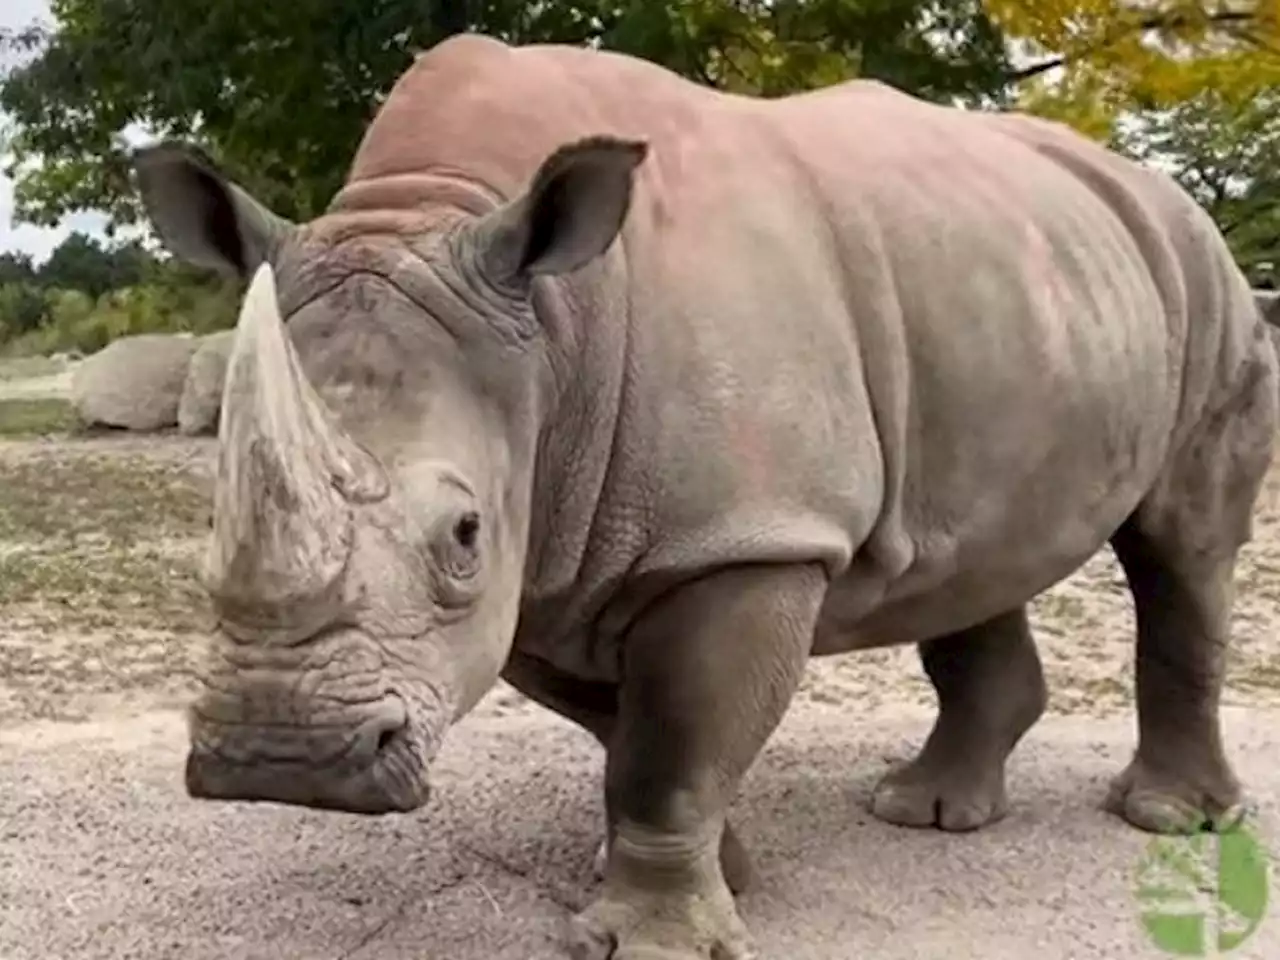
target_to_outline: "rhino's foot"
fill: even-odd
[[[940,712],[919,756],[885,775],[872,794],[871,811],[878,818],[898,825],[960,831],[973,830],[1004,817],[1009,809],[1005,787],[1005,762],[1012,749],[1043,712],[1048,695],[1024,606],[956,633],[920,644],[922,663],[938,695]]]
[[[1250,804],[1244,799],[1241,789],[1229,772],[1215,777],[1187,779],[1154,771],[1136,757],[1123,772],[1113,779],[1105,800],[1106,809],[1142,830],[1163,834],[1190,834],[1206,831],[1227,832],[1238,827],[1250,812]]]
[[[755,957],[748,934],[736,910],[730,890],[708,870],[704,880],[692,888],[677,884],[667,889],[617,884],[587,909],[571,919],[567,950],[572,960],[751,960]]]
[[[750,857],[730,824],[726,824],[723,832],[720,849],[720,858],[721,866],[727,885],[733,894],[738,895],[745,891],[753,882],[754,874]],[[596,880],[602,880],[605,875],[608,853],[608,838],[600,843],[593,859],[593,875]]]
[[[926,756],[922,756],[893,770],[882,779],[873,791],[871,812],[880,819],[896,825],[915,827],[936,827],[949,831],[965,831],[974,830],[1004,817],[1009,812],[1002,764],[995,765],[994,769],[960,768],[931,764]]]

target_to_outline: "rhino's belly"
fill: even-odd
[[[825,655],[870,648],[920,642],[967,628],[1025,604],[1039,593],[1072,574],[1105,543],[1105,537],[1098,537],[1092,544],[1069,555],[1059,554],[1051,558],[1028,558],[1031,562],[1018,568],[995,566],[966,570],[927,592],[900,597],[878,605],[862,618],[850,618],[841,613],[843,585],[834,587],[815,633],[814,655]],[[856,586],[846,592],[859,593]]]
[[[1025,515],[1015,510],[962,541],[931,533],[918,533],[911,538],[912,558],[906,570],[894,577],[873,556],[860,555],[842,578],[831,586],[815,632],[814,655],[823,655],[875,647],[918,642],[962,630],[1026,604],[1038,594],[1071,575],[1104,546],[1111,535],[1137,507],[1151,480],[1145,471],[1091,502],[1065,495],[1039,525],[1028,523]]]

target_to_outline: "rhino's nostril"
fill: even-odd
[[[394,748],[399,739],[404,736],[408,726],[408,715],[402,702],[396,697],[379,704],[374,715],[368,719],[363,734],[363,741],[369,753],[364,759],[368,762],[372,762],[388,751]]]
[[[400,730],[387,728],[381,731],[378,736],[376,744],[376,752],[380,754],[386,752],[394,743]]]

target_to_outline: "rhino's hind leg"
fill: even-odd
[[[921,660],[939,698],[939,714],[920,755],[888,773],[874,789],[871,808],[877,818],[900,825],[959,831],[975,829],[1003,817],[1007,811],[1004,764],[1013,747],[1044,712],[1047,696],[1041,665],[1024,607],[951,635],[920,644]]]
[[[1134,597],[1138,633],[1136,675],[1139,738],[1136,753],[1129,765],[1111,784],[1105,803],[1108,810],[1144,830],[1163,833],[1190,833],[1205,829],[1229,829],[1242,818],[1244,807],[1241,787],[1224,753],[1218,712],[1229,626],[1233,567],[1233,559],[1199,560],[1159,545],[1130,521],[1112,540]]]
[[[1253,511],[1271,460],[1277,425],[1274,358],[1261,325],[1255,333],[1254,356],[1241,364],[1236,391],[1207,412],[1197,429],[1171,459],[1151,491],[1111,541],[1133,594],[1137,627],[1136,676],[1138,743],[1132,762],[1112,783],[1105,806],[1137,827],[1153,832],[1181,833],[1234,827],[1246,812],[1242,788],[1224,753],[1219,715],[1234,589],[1234,568],[1239,549],[1251,536]]]

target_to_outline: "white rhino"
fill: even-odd
[[[747,881],[747,860],[724,819],[736,787],[785,713],[810,656],[917,643],[941,707],[921,754],[875,787],[873,811],[892,823],[970,830],[1006,813],[1005,758],[1044,709],[1046,692],[1026,604],[1111,542],[1124,566],[1137,608],[1137,748],[1105,803],[1143,830],[1181,832],[1235,824],[1246,804],[1221,740],[1219,709],[1236,552],[1246,541],[1277,428],[1276,361],[1246,282],[1209,217],[1165,175],[1133,164],[1055,123],[934,106],[876,82],[852,82],[774,101],[724,95],[622,54],[460,36],[422,55],[393,88],[358,149],[345,185],[322,216],[298,226],[272,214],[187,146],[161,142],[137,155],[140,189],[157,232],[177,256],[251,278],[228,370],[207,584],[221,621],[203,691],[193,705],[186,785],[192,797],[274,801],[373,814],[419,808],[442,737],[500,678],[591,731],[606,747],[607,864],[600,897],[571,924],[572,957],[666,960],[753,955],[732,894]]]

